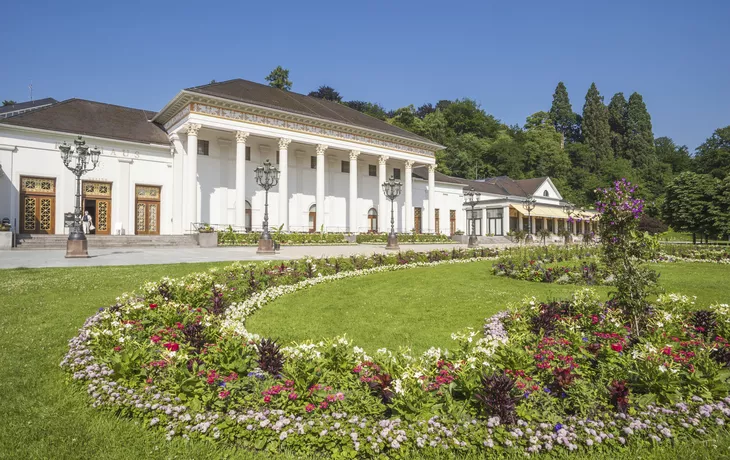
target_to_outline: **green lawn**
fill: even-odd
[[[284,342],[335,336],[345,333],[359,346],[371,351],[383,347],[395,349],[403,345],[411,346],[415,351],[421,352],[432,346],[451,347],[450,334],[466,327],[481,328],[485,319],[512,302],[520,301],[526,296],[536,296],[539,300],[568,298],[577,286],[527,282],[491,275],[491,262],[474,263],[413,269],[394,273],[383,273],[336,283],[323,284],[282,298],[268,305],[249,319],[247,325],[249,330],[263,335],[280,338]],[[661,273],[661,284],[667,292],[678,292],[697,296],[697,305],[702,306],[716,301],[730,302],[730,294],[727,290],[727,280],[730,276],[730,266],[705,263],[658,264],[654,267]],[[605,296],[610,289],[606,287],[593,287]]]
[[[58,366],[70,340],[84,320],[100,307],[111,304],[119,293],[132,290],[146,281],[198,271],[220,264],[180,264],[137,267],[102,267],[71,269],[40,269],[0,270],[0,422],[0,459],[52,459],[225,458],[256,459],[273,458],[269,453],[261,455],[202,442],[166,441],[159,433],[142,428],[136,421],[117,417],[109,412],[90,408],[85,394],[67,383],[67,377]],[[492,277],[485,262],[376,275],[317,287],[271,304],[255,315],[251,323],[259,331],[269,328],[283,338],[298,339],[297,334],[316,336],[346,333],[366,346],[392,346],[410,342],[416,348],[448,344],[450,332],[467,325],[480,326],[482,319],[508,302],[529,293],[548,298],[566,295],[573,287],[542,285]],[[705,302],[730,298],[723,287],[730,275],[730,267],[707,264],[661,265],[662,280],[669,290],[698,295]],[[649,451],[640,449],[622,452],[621,458],[729,458],[730,437],[724,435],[721,439]],[[591,451],[591,457],[597,459],[620,458],[615,455]],[[330,308],[313,306],[325,302]],[[277,458],[294,458],[280,454]]]

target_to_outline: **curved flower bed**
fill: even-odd
[[[88,392],[95,407],[107,407],[175,436],[226,440],[247,448],[326,453],[334,457],[373,456],[408,457],[419,451],[499,452],[504,450],[532,452],[603,445],[618,448],[626,443],[651,444],[711,435],[730,419],[729,369],[730,306],[716,305],[696,314],[691,299],[676,295],[661,296],[654,304],[649,334],[638,339],[628,334],[622,314],[610,304],[601,303],[590,290],[580,291],[568,302],[539,303],[534,298],[488,319],[482,332],[468,330],[453,334],[454,350],[431,349],[419,357],[404,349],[395,353],[381,348],[370,356],[343,337],[316,343],[309,342],[282,348],[245,330],[245,319],[274,298],[320,283],[412,267],[483,260],[497,253],[454,250],[423,254],[407,253],[369,258],[304,260],[274,265],[233,265],[224,269],[145,285],[140,295],[122,295],[117,303],[88,319],[61,364]]]

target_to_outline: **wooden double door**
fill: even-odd
[[[92,223],[95,228],[91,233],[102,235],[111,235],[112,205],[112,183],[100,182],[83,181],[82,187],[83,193],[83,210],[88,212],[92,219]]]
[[[157,186],[137,185],[135,189],[135,233],[138,235],[160,235],[160,207],[161,187]]]
[[[21,176],[20,205],[20,224],[19,233],[42,234],[55,234],[55,200],[56,182],[54,178],[45,178]]]

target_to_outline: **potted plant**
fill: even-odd
[[[459,243],[463,244],[467,243],[468,239],[468,236],[464,234],[465,233],[461,230],[456,230],[452,236],[451,235],[451,239]]]
[[[537,237],[542,241],[543,245],[546,245],[547,241],[547,239],[551,237],[551,232],[548,230],[543,228],[537,231]]]
[[[210,224],[205,223],[198,226],[198,243],[200,247],[208,248],[211,247],[218,247],[218,233]]]
[[[11,231],[11,227],[9,219],[5,218],[0,224],[0,250],[8,250],[12,248],[13,239],[13,235]]]
[[[564,228],[559,231],[559,236],[560,236],[564,238],[564,242],[566,245],[572,243],[573,241],[573,237],[572,233],[568,230]]]

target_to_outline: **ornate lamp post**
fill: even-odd
[[[387,241],[386,249],[393,250],[398,250],[399,248],[397,237],[394,228],[394,200],[400,195],[402,187],[402,183],[391,175],[391,177],[386,181],[382,185],[385,197],[391,201],[391,229]]]
[[[76,177],[76,194],[75,199],[74,222],[70,230],[67,246],[66,258],[88,258],[88,242],[82,229],[81,218],[81,176],[92,170],[97,166],[101,152],[96,146],[90,149],[79,135],[73,146],[68,144],[65,141],[58,147],[61,152],[61,157],[65,167],[71,171]]]
[[[465,200],[464,205],[471,207],[471,228],[470,235],[468,241],[468,247],[473,248],[478,247],[478,238],[476,234],[475,223],[475,218],[474,214],[476,205],[480,198],[481,193],[475,190],[473,186],[469,188],[464,190],[463,193]]]
[[[526,242],[533,242],[533,233],[531,215],[532,210],[534,210],[536,206],[536,200],[533,195],[528,195],[526,199],[522,203],[524,209],[528,211],[528,234],[526,238]]]
[[[275,253],[274,243],[269,232],[268,223],[268,194],[269,190],[278,184],[279,180],[280,172],[276,167],[272,167],[270,162],[267,158],[263,166],[254,169],[256,184],[265,190],[265,210],[263,224],[263,229],[258,246],[257,253],[262,254],[271,254]]]

